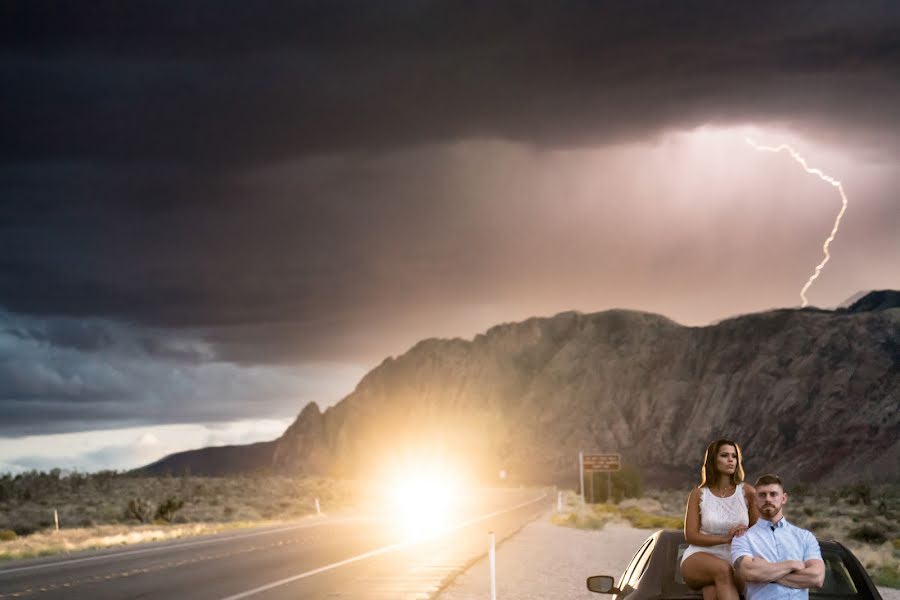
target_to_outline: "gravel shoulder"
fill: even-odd
[[[604,530],[587,531],[553,525],[549,520],[551,512],[527,525],[514,536],[504,541],[496,550],[497,600],[598,600],[604,596],[589,592],[584,585],[587,576],[605,574],[618,578],[639,545],[653,531],[636,529],[626,524],[608,524]],[[435,598],[439,600],[470,600],[474,598],[490,598],[489,562],[486,555],[460,575]]]
[[[581,530],[553,525],[550,521],[552,511],[527,525],[516,534],[499,545],[496,552],[497,600],[598,600],[611,597],[589,592],[585,586],[585,579],[591,575],[610,575],[618,579],[636,549],[654,531],[634,528],[625,523],[611,523],[601,530]],[[474,598],[490,598],[489,559],[485,556],[459,575],[436,596],[436,600],[470,600]],[[884,600],[900,600],[900,589],[879,588]]]

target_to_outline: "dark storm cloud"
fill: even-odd
[[[897,277],[896,151],[900,94],[900,6],[892,2],[752,2],[375,2],[100,1],[86,3],[25,0],[0,5],[0,437],[160,423],[201,423],[291,417],[310,400],[327,407],[348,392],[367,367],[406,349],[422,337],[469,335],[496,323],[572,309],[640,308],[699,323],[743,311],[788,305],[814,262],[833,215],[822,208],[820,183],[795,180],[796,165],[773,162],[708,133],[654,145],[667,131],[711,123],[777,123],[875,156],[885,168],[831,157],[862,210],[850,209],[832,261],[815,291],[835,303],[872,283],[888,288]],[[100,467],[124,451],[116,444],[88,461]],[[731,153],[741,158],[728,166],[719,159]]]
[[[106,317],[141,326],[189,329],[219,358],[262,363],[326,358],[376,362],[387,352],[401,351],[437,321],[452,333],[456,318],[442,307],[505,301],[496,291],[506,283],[520,296],[572,283],[552,276],[569,257],[598,251],[572,233],[578,222],[554,222],[541,207],[558,194],[532,195],[537,161],[513,158],[513,168],[484,160],[505,175],[485,175],[476,163],[457,168],[453,144],[472,139],[523,142],[530,148],[562,148],[650,137],[662,130],[711,122],[765,121],[817,125],[895,144],[900,60],[900,8],[894,3],[829,2],[728,4],[709,2],[359,2],[7,2],[0,5],[0,78],[0,307],[45,319]],[[64,323],[28,334],[54,346],[99,352],[114,341],[101,326]],[[605,231],[604,257],[609,263],[641,259],[658,270],[645,277],[684,277],[659,256],[646,256],[618,242],[622,229]],[[140,350],[162,360],[167,352],[187,361],[205,360],[180,347],[162,337],[151,337]],[[647,232],[675,249],[694,240],[669,240],[658,228]],[[592,275],[629,276],[613,267]],[[475,149],[476,162],[494,150]],[[627,193],[612,185],[607,197]],[[495,318],[488,306],[480,322]],[[522,240],[543,239],[525,249]]]
[[[18,316],[0,312],[0,322],[3,326],[3,334],[22,344],[31,344],[42,347],[87,354],[93,353],[146,358],[153,360],[165,359],[191,364],[211,361],[216,358],[209,345],[199,341],[150,330],[130,328],[110,321],[96,318],[85,318],[49,317],[41,319]]]
[[[739,5],[708,2],[506,2],[298,2],[91,3],[90,7],[52,2],[5,3],[1,20],[3,160],[74,159],[189,161],[195,165],[256,163],[296,156],[474,137],[497,137],[541,144],[565,145],[639,136],[664,127],[730,119],[848,120],[872,133],[898,122],[894,108],[900,60],[900,8],[894,3],[770,2]]]
[[[326,161],[295,168],[291,176],[261,177],[222,174],[219,179],[190,178],[179,172],[165,171],[157,177],[138,170],[123,178],[123,169],[111,166],[84,169],[52,163],[43,168],[30,167],[25,174],[12,167],[0,168],[0,183],[15,179],[1,201],[10,217],[0,242],[0,297],[4,306],[16,312],[77,317],[102,315],[166,326],[214,326],[277,322],[286,316],[313,324],[322,323],[324,309],[350,310],[366,292],[364,275],[374,267],[363,261],[377,246],[377,241],[401,233],[406,224],[426,221],[431,212],[415,198],[393,198],[390,180],[366,167]],[[414,185],[418,194],[428,193],[423,180]],[[360,227],[373,230],[371,236],[361,236]]]
[[[357,374],[335,366],[313,365],[298,369],[250,368],[215,361],[208,343],[189,336],[151,330],[98,319],[34,318],[0,312],[0,438],[38,433],[75,431],[155,423],[187,423],[289,417],[309,401],[334,402]]]

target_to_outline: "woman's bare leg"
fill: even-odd
[[[694,589],[700,589],[713,585],[718,600],[739,600],[738,591],[736,585],[732,568],[726,561],[713,555],[702,552],[699,552],[690,556],[681,563],[682,574],[687,584]],[[704,600],[707,600],[705,589],[704,591]]]
[[[703,586],[702,591],[703,596],[703,600],[717,600],[718,598],[715,585],[711,584],[709,585]]]

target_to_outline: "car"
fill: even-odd
[[[688,545],[681,530],[660,530],[648,538],[640,547],[616,584],[612,576],[599,575],[587,577],[587,588],[593,592],[615,595],[615,600],[672,600],[702,598],[702,593],[687,586],[678,567],[682,554]],[[863,567],[851,551],[837,541],[818,540],[826,569],[825,582],[822,588],[810,589],[809,600],[835,600],[840,599],[881,600],[881,595]]]

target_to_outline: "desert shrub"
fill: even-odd
[[[225,517],[229,517],[229,518],[233,516],[235,512],[234,508],[230,506],[225,506],[223,509],[223,514]]]
[[[900,588],[900,572],[897,567],[883,566],[885,567],[876,568],[872,574],[872,579],[876,585],[894,588]]]
[[[0,541],[11,541],[16,540],[18,536],[15,531],[8,529],[0,530]]]
[[[110,470],[98,471],[92,475],[92,479],[97,489],[105,493],[109,492],[111,489],[113,480],[115,479],[117,475],[116,471]]]
[[[599,529],[603,527],[609,522],[618,518],[623,518],[629,521],[634,527],[649,529],[670,528],[683,529],[683,519],[675,517],[649,513],[635,507],[622,508],[614,504],[603,504],[589,505],[588,510],[554,515],[551,520],[554,524],[582,529]]]
[[[86,476],[81,474],[77,472],[72,472],[67,478],[70,490],[73,493],[79,493],[81,489],[84,485],[86,481]]]
[[[623,465],[621,470],[614,473],[612,479],[614,496],[617,492],[621,492],[621,497],[633,498],[637,498],[641,497],[643,490],[640,472],[637,468],[630,465]]]
[[[609,521],[611,517],[607,516],[588,513],[585,513],[576,515],[575,526],[580,529],[601,529]]]
[[[153,514],[153,508],[150,502],[141,498],[133,498],[128,501],[125,512],[127,518],[135,519],[142,523],[149,522],[152,514]]]
[[[167,523],[171,523],[174,514],[184,506],[184,501],[180,499],[177,499],[173,496],[169,496],[166,500],[159,504],[154,516],[155,520],[161,520]]]
[[[308,513],[315,496],[322,497],[324,506],[334,510],[358,501],[361,494],[352,484],[331,480],[320,481],[273,476],[255,480],[249,477],[218,478],[180,477],[144,477],[110,471],[87,474],[74,473],[57,477],[51,473],[0,474],[0,488],[6,499],[0,502],[0,530],[11,529],[21,536],[53,525],[53,508],[59,508],[60,524],[68,526],[87,526],[92,522],[97,525],[120,523],[151,523],[156,516],[157,504],[171,496],[184,501],[183,508],[168,517],[174,522],[182,515],[190,522],[248,520]],[[135,511],[128,509],[129,499],[137,500]],[[150,500],[151,506],[144,506]]]
[[[811,507],[804,507],[803,510],[804,514],[808,516],[812,516],[815,514],[815,510]]]
[[[608,485],[606,474],[602,473],[591,475],[587,471],[585,474],[587,494],[588,498],[592,498],[597,502],[607,503],[613,501],[617,502],[625,498],[637,498],[641,496],[643,490],[640,472],[636,467],[629,465],[622,465],[620,470],[612,473],[610,485]],[[607,487],[611,487],[612,498],[607,497]],[[592,489],[594,495],[589,495]]]
[[[97,518],[100,523],[119,523],[123,517],[123,511],[114,506],[106,506],[97,512]],[[131,519],[130,515],[125,514],[125,519]]]
[[[827,521],[816,520],[809,523],[808,527],[815,532],[822,531],[828,528],[829,524]]]
[[[855,505],[861,503],[867,506],[871,504],[872,500],[872,490],[870,485],[865,482],[861,482],[842,488],[841,492],[841,496],[847,500],[848,504]]]
[[[617,506],[613,504],[603,503],[605,504],[599,504],[591,505],[593,512],[598,515],[619,515],[619,510]]]
[[[554,514],[551,518],[551,522],[558,525],[582,529],[602,529],[606,523],[618,515],[618,508],[613,505],[588,505],[582,508],[577,508],[572,512],[567,512],[559,514]]]
[[[848,534],[851,539],[867,543],[876,544],[881,544],[887,541],[883,531],[871,525],[866,524],[859,527],[852,529]]]
[[[896,533],[898,529],[898,525],[897,521],[880,517],[877,517],[873,522],[876,526],[880,528],[885,533],[888,538],[892,537],[892,534]]]
[[[634,527],[644,529],[654,529],[665,528],[682,529],[684,526],[683,519],[668,516],[651,514],[634,507],[625,509],[622,514]]]
[[[31,523],[20,522],[15,524],[12,528],[15,534],[16,534],[20,537],[26,536],[36,532],[38,529],[35,525]]]
[[[577,516],[573,513],[566,514],[553,514],[550,521],[557,525],[572,527],[576,527],[577,523]]]
[[[793,498],[799,500],[808,495],[811,489],[810,485],[807,483],[797,483],[790,489],[790,493]]]

